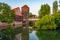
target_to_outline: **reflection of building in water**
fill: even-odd
[[[27,29],[23,29],[23,31],[21,37],[22,40],[29,40],[29,30]]]
[[[27,29],[22,29],[24,30],[20,33],[16,35],[16,38],[19,40],[29,40],[29,30]]]

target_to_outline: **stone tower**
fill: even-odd
[[[28,30],[29,22],[28,20],[29,16],[29,7],[26,5],[25,4],[22,8],[22,10],[23,20],[21,21],[25,22],[23,24],[24,26],[23,27],[22,36],[22,40],[29,40],[29,28]]]
[[[28,27],[28,23],[29,13],[29,7],[26,5],[25,4],[22,8],[22,15],[24,15],[23,18],[24,26]]]

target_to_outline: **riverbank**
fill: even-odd
[[[11,23],[0,22],[0,30],[5,29],[10,26],[11,27],[15,28],[20,27],[22,26],[22,22],[19,22],[15,21]]]
[[[0,22],[0,30],[5,29],[10,25],[8,23]]]

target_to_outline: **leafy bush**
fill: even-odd
[[[53,14],[55,23],[57,26],[58,27],[60,27],[60,12],[55,13]]]
[[[40,20],[36,22],[35,25],[38,29],[56,29],[57,26],[56,25],[54,21],[54,16],[51,16],[47,15],[45,16],[40,19],[38,19]]]

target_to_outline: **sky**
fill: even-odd
[[[28,5],[30,9],[30,12],[36,15],[38,15],[38,11],[40,10],[41,6],[41,5],[45,4],[49,4],[50,8],[51,6],[51,12],[52,10],[53,2],[56,0],[0,0],[0,2],[2,2],[6,3],[11,6],[12,10],[13,9],[17,7],[20,7],[20,10],[23,5]]]

